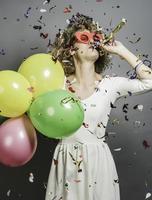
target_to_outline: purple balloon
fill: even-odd
[[[35,129],[32,124],[30,120],[26,115],[22,115],[21,117],[13,118],[7,120],[3,123],[0,126],[0,162],[4,164],[5,165],[13,167],[21,166],[28,162],[33,156],[36,150],[37,146],[37,137]]]

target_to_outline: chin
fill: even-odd
[[[91,59],[91,58],[96,61],[99,57],[99,52],[95,49],[89,49],[92,51],[88,53],[88,58]]]

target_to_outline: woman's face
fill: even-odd
[[[76,58],[81,60],[82,61],[91,61],[95,62],[98,58],[99,57],[99,53],[95,48],[94,49],[90,43],[92,43],[93,45],[94,40],[91,36],[90,39],[88,43],[86,42],[85,41],[85,37],[84,40],[84,44],[83,42],[79,40],[74,43],[74,48],[76,47],[78,49],[75,53],[75,56]],[[82,30],[75,32],[78,33],[85,33],[87,32],[88,34],[91,33],[89,30],[85,29],[86,30]]]

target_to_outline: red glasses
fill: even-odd
[[[104,38],[103,37],[102,35],[95,32],[86,32],[88,31],[80,32],[79,31],[75,33],[75,34],[77,41],[78,42],[82,43],[87,44],[92,40],[97,41],[99,41]]]

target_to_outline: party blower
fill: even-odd
[[[108,42],[112,39],[113,39],[116,33],[120,31],[120,30],[127,22],[128,21],[124,18],[122,18],[120,22],[112,31],[107,37],[106,35],[104,41],[103,39],[103,44],[109,43]]]
[[[101,43],[104,44],[104,45],[108,43],[110,40],[114,39],[115,34],[120,31],[120,30],[127,22],[128,21],[124,18],[122,18],[118,25],[112,30],[110,34],[106,36],[105,34],[103,41],[101,42],[100,37],[98,37],[97,33],[93,43],[92,44],[92,48],[96,48],[100,49],[101,52],[100,52],[102,56],[102,50]],[[103,53],[104,55],[104,52]]]

